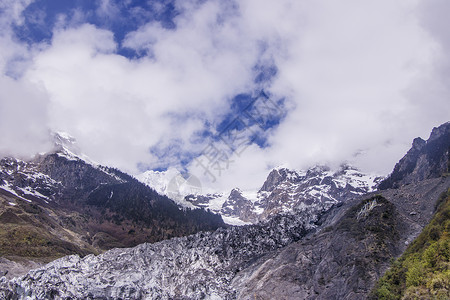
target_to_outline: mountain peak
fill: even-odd
[[[56,132],[55,131],[52,135],[54,140],[54,142],[56,145],[67,146],[71,146],[75,144],[76,143],[76,139],[68,133],[60,131]]]
[[[395,166],[391,174],[384,180],[380,183],[379,188],[382,189],[394,188],[402,185],[420,181],[425,179],[438,177],[449,170],[450,162],[450,122],[447,122],[434,128],[431,133],[429,139],[425,141],[419,137],[414,139],[411,148],[406,154]]]
[[[435,127],[433,128],[429,138],[428,141],[432,141],[441,138],[445,138],[445,136],[448,136],[448,132],[450,131],[450,121],[447,122],[437,127]]]
[[[302,177],[295,171],[283,167],[281,168],[276,168],[271,171],[263,185],[259,191],[262,192],[271,192],[276,186],[282,182],[287,180],[292,182],[297,181]]]
[[[79,148],[75,138],[67,132],[58,131],[52,133],[53,140],[55,147],[53,153],[55,153],[59,156],[67,159],[73,161],[80,160],[94,166],[99,166],[99,163],[95,162],[81,151],[81,149]]]
[[[325,165],[316,165],[307,170],[306,175],[307,177],[316,176],[324,173],[330,171],[330,167],[329,167]]]
[[[411,149],[415,151],[417,150],[419,151],[426,145],[426,141],[419,137],[418,137],[414,139],[412,144],[412,148]]]

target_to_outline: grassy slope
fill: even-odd
[[[59,257],[70,254],[76,254],[85,255],[91,253],[98,253],[98,251],[87,243],[80,240],[80,235],[73,232],[62,227],[59,219],[52,217],[54,212],[33,203],[27,202],[17,197],[0,192],[0,257],[5,257],[14,260],[19,257],[47,262]]]
[[[369,297],[369,299],[450,299],[450,202],[450,188],[447,192],[440,196],[437,206],[437,210],[433,218],[416,239],[399,259],[395,261],[391,267],[379,281]]]

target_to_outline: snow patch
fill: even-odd
[[[239,226],[249,225],[253,223],[243,221],[237,217],[233,217],[227,216],[222,215],[222,218],[225,223],[230,225]]]
[[[4,189],[5,190],[19,198],[30,203],[33,201],[30,200],[25,198],[18,194],[15,190],[11,188],[7,182],[6,183],[5,185],[1,185],[0,188]]]

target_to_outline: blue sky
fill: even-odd
[[[173,167],[190,172],[200,178],[204,184],[221,188],[233,186],[254,187],[261,183],[271,168],[282,164],[299,170],[318,163],[336,166],[344,162],[352,163],[365,171],[386,174],[409,147],[413,137],[420,136],[426,138],[432,127],[448,121],[449,101],[449,20],[441,13],[450,9],[446,0],[414,1],[399,0],[364,3],[355,0],[335,1],[252,0],[230,1],[208,0],[162,1],[66,0],[4,0],[0,5],[0,133],[3,137],[0,154],[28,156],[51,149],[48,131],[67,131],[76,138],[82,150],[94,160],[135,174],[147,169],[162,169]]]
[[[14,25],[14,33],[22,41],[32,44],[51,40],[55,26],[60,22],[62,17],[73,21],[72,25],[78,25],[84,23],[88,23],[113,32],[115,41],[119,44],[118,53],[129,58],[133,58],[140,54],[121,46],[121,44],[127,33],[137,30],[141,26],[149,22],[158,22],[163,28],[174,29],[175,27],[174,18],[178,13],[174,6],[173,1],[103,1],[81,0],[61,0],[57,1],[47,0],[38,0],[32,2],[23,10],[24,23]]]

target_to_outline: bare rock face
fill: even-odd
[[[255,207],[253,202],[243,196],[241,189],[234,188],[230,193],[226,201],[222,204],[221,214],[227,216],[231,217],[236,216],[240,219],[245,222],[255,222],[257,219],[257,215],[254,210]]]
[[[400,256],[407,246],[420,232],[424,225],[428,223],[432,216],[435,202],[440,194],[450,186],[450,178],[439,178],[423,181],[417,184],[404,186],[399,189],[383,191],[381,195],[374,195],[365,200],[352,200],[332,209],[322,217],[323,223],[319,230],[265,258],[240,272],[233,278],[232,285],[238,292],[237,299],[244,299],[364,299],[378,280],[389,266],[391,259]]]
[[[369,192],[375,188],[380,177],[364,175],[356,169],[344,164],[338,172],[333,172],[325,166],[317,166],[304,172],[298,172],[284,168],[272,170],[263,186],[258,193],[258,200],[254,205],[263,209],[259,219],[264,219],[274,214],[295,210],[299,210],[314,207],[318,210],[327,209],[336,204]]]
[[[405,184],[417,182],[427,178],[433,178],[438,177],[445,173],[449,173],[450,155],[450,121],[433,129],[427,142],[420,138],[414,139],[411,149],[407,153],[395,166],[393,172],[383,181],[379,185],[379,189],[395,188]]]
[[[287,181],[294,183],[301,181],[301,176],[296,172],[292,170],[290,170],[286,168],[279,168],[277,169],[273,169],[269,174],[266,180],[260,190],[260,192],[271,192],[279,186],[282,182]]]
[[[186,201],[190,202],[191,203],[195,206],[197,207],[208,208],[209,204],[209,202],[219,196],[220,195],[214,194],[210,194],[212,195],[189,195],[185,197]]]
[[[258,190],[242,190],[236,187],[229,192],[219,192],[204,194],[198,193],[185,195],[180,192],[179,196],[172,198],[181,206],[191,208],[197,207],[207,209],[223,216],[225,221],[232,225],[246,223],[251,223],[255,224],[279,213],[287,213],[295,210],[315,207],[318,211],[327,208],[334,204],[374,190],[382,178],[376,175],[367,175],[348,165],[342,165],[338,170],[332,171],[327,166],[315,166],[303,172],[282,167],[275,168],[270,171],[266,179]],[[170,169],[164,172],[148,171],[136,177],[140,180],[157,191],[165,192],[167,196],[172,197],[169,191],[168,183],[175,172]]]
[[[185,197],[186,201],[198,207],[206,208],[223,216],[254,224],[281,213],[288,213],[307,209],[317,211],[328,209],[333,205],[364,194],[374,190],[382,178],[374,175],[367,175],[348,165],[342,165],[338,171],[331,171],[327,166],[316,166],[305,171],[297,171],[285,168],[276,168],[271,171],[259,190],[254,192],[243,191],[238,188],[233,189],[229,194],[221,193],[202,195],[189,195]]]

